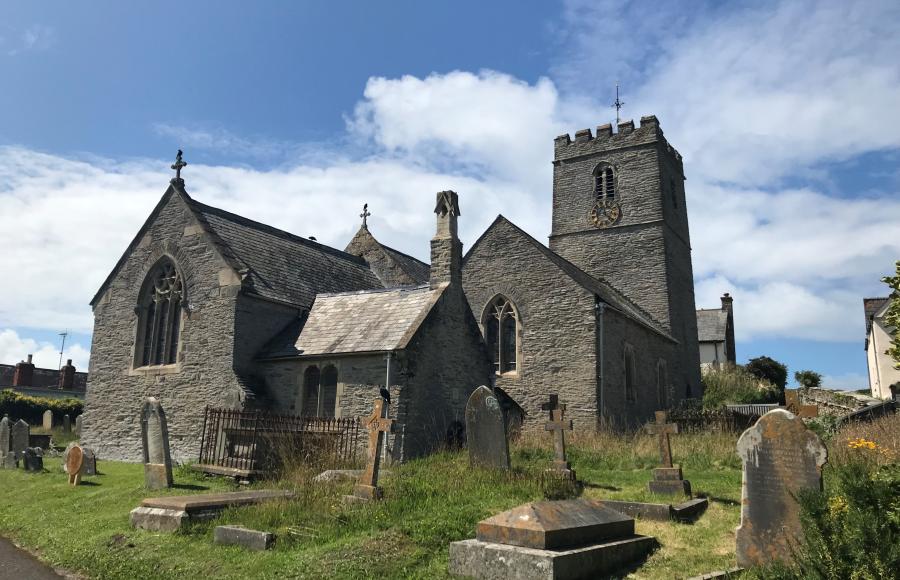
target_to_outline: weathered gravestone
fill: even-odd
[[[66,433],[70,433],[71,431],[71,420],[69,415],[68,414],[64,414],[63,419],[63,432]]]
[[[498,399],[490,388],[481,385],[471,395],[468,400],[465,411],[467,444],[469,452],[470,463],[474,466],[502,469],[510,469],[510,461],[507,435],[504,416]]]
[[[673,464],[669,435],[678,433],[678,425],[674,423],[666,423],[667,415],[666,411],[656,411],[655,416],[656,422],[646,425],[647,433],[658,435],[661,467],[653,469],[653,479],[648,484],[649,491],[653,493],[666,494],[680,494],[691,495],[691,489],[690,482],[683,479],[681,466]]]
[[[71,444],[67,447],[64,461],[65,469],[68,475],[69,484],[75,486],[79,485],[81,480],[81,472],[83,465],[83,452],[80,446]]]
[[[67,465],[69,452],[74,447],[80,447],[82,454],[82,463],[80,473],[83,476],[92,476],[97,475],[97,462],[95,453],[92,449],[82,446],[74,441],[69,443],[63,455],[63,464],[62,468],[65,473],[70,473]]]
[[[11,450],[11,443],[10,422],[7,415],[0,419],[0,468],[14,468],[17,466],[15,460],[15,454],[10,452]]]
[[[43,417],[42,425],[43,429],[48,430],[48,431],[53,429],[53,416],[52,411],[48,409],[43,414],[42,419]]]
[[[397,426],[393,420],[387,418],[387,407],[383,398],[375,398],[373,412],[366,421],[366,425],[369,431],[369,437],[368,454],[366,467],[353,491],[353,495],[346,498],[350,500],[377,500],[382,498],[382,490],[378,485],[381,457],[386,433],[393,433],[397,431]]]
[[[20,419],[11,426],[11,441],[10,452],[15,454],[16,458],[20,459],[25,450],[29,447],[30,426],[24,420]]]
[[[43,471],[43,452],[41,448],[37,448],[27,447],[22,454],[23,460],[23,466],[26,471],[39,472]]]
[[[145,486],[150,489],[157,489],[171,487],[173,483],[172,467],[166,418],[163,408],[155,398],[148,397],[143,407],[141,417],[143,455],[145,470]]]
[[[75,420],[75,433],[76,437],[81,438],[82,429],[83,415],[78,415]]]
[[[806,489],[819,490],[822,486],[821,470],[827,459],[827,450],[816,434],[807,429],[800,418],[782,409],[775,409],[763,415],[754,426],[744,432],[737,443],[737,451],[743,462],[741,524],[736,531],[736,558],[739,566],[746,567],[771,563],[776,560],[789,561],[791,557],[791,547],[797,545],[801,538],[800,508],[797,499],[799,492]]]
[[[566,404],[559,404],[558,395],[552,393],[548,403],[542,404],[542,410],[550,411],[550,419],[545,425],[545,430],[553,432],[555,457],[553,463],[553,469],[562,473],[566,477],[574,481],[576,477],[575,471],[571,469],[571,466],[567,460],[566,456],[565,437],[565,431],[574,429],[572,420],[565,420],[564,415],[566,408]]]
[[[528,503],[479,522],[476,529],[476,538],[450,543],[450,572],[458,575],[493,579],[583,579],[605,578],[622,567],[642,558],[657,545],[652,537],[635,535],[635,520],[605,506],[600,501],[584,499],[545,501]]]

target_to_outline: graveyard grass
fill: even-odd
[[[258,487],[294,488],[297,499],[226,511],[219,519],[172,535],[131,529],[127,515],[144,497],[229,490],[235,487],[226,480],[201,477],[183,466],[175,471],[176,488],[161,493],[144,490],[142,465],[99,461],[100,476],[87,478],[78,489],[67,486],[60,459],[47,457],[44,474],[0,470],[0,534],[36,552],[43,561],[96,578],[164,577],[169,578],[240,578],[331,577],[448,578],[448,543],[473,536],[477,521],[558,490],[556,484],[540,476],[553,455],[549,436],[527,436],[513,447],[513,470],[509,474],[471,469],[465,452],[446,452],[391,468],[391,475],[381,478],[386,500],[374,504],[347,506],[340,501],[353,484],[310,484],[317,470],[297,468],[281,481],[260,483]],[[637,521],[637,533],[655,536],[662,546],[641,566],[624,572],[630,578],[665,578],[684,577],[734,566],[734,528],[739,524],[740,463],[734,452],[736,434],[709,434],[674,436],[672,453],[697,493],[710,497],[710,509],[694,524]],[[665,498],[652,496],[645,487],[658,460],[657,438],[645,435],[627,436],[600,433],[573,437],[568,446],[571,463],[586,484],[582,497],[667,502]],[[212,544],[212,528],[226,523],[273,531],[279,536],[276,548],[269,552],[252,552]]]

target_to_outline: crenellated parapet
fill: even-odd
[[[646,145],[650,143],[657,142],[680,164],[682,160],[681,155],[667,142],[659,125],[658,119],[653,114],[640,118],[640,125],[636,128],[632,120],[620,122],[614,133],[612,125],[608,123],[597,127],[594,133],[589,129],[583,129],[576,131],[573,139],[567,134],[560,135],[554,139],[555,151],[554,161],[559,161],[586,155],[591,155],[613,149],[619,149],[626,147]]]

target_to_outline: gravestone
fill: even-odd
[[[772,563],[776,560],[790,562],[792,549],[801,539],[800,507],[796,499],[799,492],[805,489],[820,490],[822,486],[822,468],[827,459],[827,450],[817,435],[805,427],[802,419],[784,409],[775,409],[762,416],[755,425],[743,433],[737,443],[737,451],[743,462],[741,524],[736,531],[736,558],[739,566],[746,567]]]
[[[26,471],[39,472],[43,471],[43,452],[41,448],[37,448],[27,447],[22,454],[23,462],[23,467]]]
[[[476,538],[450,543],[450,572],[462,576],[496,579],[538,579],[605,578],[622,567],[642,558],[657,545],[652,537],[635,535],[635,520],[605,506],[600,501],[587,499],[531,502],[477,523]]]
[[[18,460],[14,452],[9,452],[3,456],[0,460],[0,468],[7,469],[18,469]]]
[[[82,447],[83,455],[83,461],[81,471],[82,476],[93,476],[97,475],[97,461],[95,452],[91,448]]]
[[[76,486],[80,484],[83,464],[83,452],[81,447],[76,444],[71,444],[67,447],[64,461],[65,469],[68,475],[68,480],[70,485]]]
[[[48,409],[43,414],[43,418],[42,425],[43,429],[48,430],[48,431],[53,429],[53,416],[52,411]]]
[[[29,446],[30,427],[24,420],[20,419],[11,426],[11,439],[10,452],[16,455],[17,459],[21,458],[24,452]]]
[[[75,420],[75,434],[77,438],[81,439],[82,427],[83,415],[78,415]]]
[[[565,438],[565,431],[574,429],[572,420],[565,421],[564,416],[566,408],[566,404],[559,404],[558,395],[552,393],[548,403],[542,404],[541,408],[550,412],[550,419],[545,425],[545,430],[553,432],[554,438],[554,447],[555,457],[553,463],[553,469],[562,473],[573,481],[577,478],[575,472],[571,467],[566,457]]]
[[[63,419],[63,432],[66,433],[70,433],[71,431],[71,420],[69,415],[68,414],[64,414]]]
[[[4,457],[8,453],[10,452],[11,444],[10,422],[8,416],[4,416],[0,421],[0,458]]]
[[[669,435],[678,433],[678,425],[674,423],[666,423],[667,415],[666,411],[656,411],[655,416],[656,422],[646,425],[647,433],[658,435],[661,467],[653,469],[653,479],[648,484],[649,492],[654,493],[674,495],[679,494],[691,495],[691,489],[690,482],[683,479],[681,466],[673,464]]]
[[[348,500],[377,500],[382,498],[382,490],[378,485],[382,449],[385,442],[385,434],[397,432],[398,427],[393,420],[387,418],[387,405],[383,398],[379,397],[374,400],[373,412],[366,421],[366,426],[369,431],[369,440],[367,462],[366,467],[357,483],[354,487],[352,496],[348,496]]]
[[[474,466],[508,470],[510,466],[509,450],[504,416],[498,399],[490,388],[481,385],[470,395],[465,409],[467,445],[469,450],[470,463]]]
[[[143,456],[145,471],[145,486],[150,489],[170,488],[173,484],[172,466],[165,412],[159,402],[154,397],[148,397],[143,407],[141,417]]]

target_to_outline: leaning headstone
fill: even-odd
[[[83,415],[78,415],[75,420],[75,434],[77,438],[81,439],[82,427]]]
[[[509,450],[504,416],[498,399],[490,388],[481,385],[470,396],[465,409],[467,445],[469,450],[470,463],[475,466],[499,469],[510,469]]]
[[[71,444],[67,447],[64,460],[65,468],[68,475],[68,480],[70,485],[76,486],[80,484],[81,479],[84,455],[81,447],[76,444]]]
[[[378,484],[381,457],[385,434],[397,432],[397,426],[393,420],[386,418],[387,410],[384,399],[380,397],[375,399],[372,415],[367,419],[366,424],[369,431],[369,441],[367,462],[366,467],[353,491],[353,496],[347,496],[347,500],[377,500],[382,498],[382,491]]]
[[[43,452],[41,448],[36,448],[28,447],[23,453],[23,466],[26,471],[39,472],[43,471]]]
[[[43,420],[42,425],[43,429],[48,430],[48,431],[53,429],[53,415],[52,411],[48,409],[43,414]]]
[[[660,458],[661,466],[653,470],[653,479],[648,484],[649,491],[653,493],[674,495],[680,493],[691,497],[691,486],[689,481],[683,479],[682,470],[680,465],[673,464],[669,434],[678,434],[679,430],[677,423],[666,423],[667,415],[666,411],[656,411],[655,416],[656,422],[647,425],[646,429],[648,433],[657,435],[659,439]]]
[[[635,535],[635,520],[605,506],[600,501],[586,499],[528,503],[479,522],[476,529],[476,538],[450,543],[450,573],[463,576],[496,579],[537,579],[604,578],[646,556],[657,544],[653,537]]]
[[[565,477],[574,481],[576,477],[575,471],[571,469],[571,466],[567,460],[565,442],[565,431],[574,429],[572,420],[565,420],[564,415],[566,408],[566,404],[559,404],[558,395],[552,394],[550,397],[549,402],[542,405],[542,410],[550,411],[550,419],[545,425],[545,430],[553,432],[554,436],[554,444],[555,458],[553,464],[553,469],[560,472]]]
[[[143,454],[146,487],[150,489],[170,488],[173,484],[172,465],[169,444],[166,417],[163,409],[159,402],[154,397],[148,397],[143,407],[141,418]]]
[[[775,409],[763,415],[754,426],[744,432],[737,443],[737,451],[743,462],[741,524],[736,531],[736,557],[738,565],[744,567],[769,564],[776,560],[790,562],[792,549],[802,536],[798,495],[801,490],[820,490],[822,486],[822,468],[827,459],[827,450],[817,435],[805,427],[802,419],[783,409]]]
[[[30,426],[24,420],[20,419],[11,426],[11,439],[10,452],[16,455],[17,458],[20,458],[29,445]]]
[[[63,419],[63,432],[66,433],[70,433],[71,431],[71,420],[69,415],[68,414],[64,414]]]

